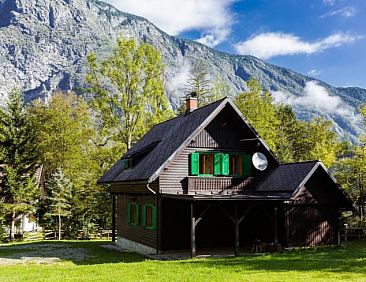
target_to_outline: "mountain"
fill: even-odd
[[[178,105],[183,95],[182,87],[186,81],[189,68],[197,61],[202,61],[210,66],[210,77],[219,78],[231,87],[230,95],[246,89],[246,81],[251,77],[257,78],[266,89],[270,89],[276,99],[293,105],[298,116],[303,119],[308,119],[312,116],[320,114],[333,121],[339,134],[349,136],[353,141],[357,140],[357,135],[364,132],[361,116],[354,111],[366,101],[366,90],[354,87],[342,88],[333,87],[323,82],[282,67],[269,64],[254,57],[233,55],[217,51],[199,43],[168,35],[144,18],[119,11],[110,5],[96,0],[0,0],[0,93],[4,93],[15,86],[25,90],[27,100],[47,96],[55,90],[70,90],[85,86],[86,56],[89,52],[96,52],[99,57],[106,57],[111,51],[118,36],[132,37],[149,42],[160,50],[166,65],[167,94],[174,105]]]

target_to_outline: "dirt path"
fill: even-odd
[[[9,247],[10,246],[0,246],[0,253],[3,249],[5,251],[5,255],[0,255],[0,265],[26,264],[30,263],[41,264],[52,264],[64,261],[71,260],[76,262],[80,262],[87,258],[91,256],[86,249],[82,248],[73,248],[68,245],[64,244],[49,244],[45,243],[43,244],[35,244],[33,245],[21,244]],[[12,253],[6,255],[6,250],[11,247]]]

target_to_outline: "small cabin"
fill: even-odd
[[[110,192],[113,197],[113,224],[117,230],[116,244],[123,248],[146,254],[156,254],[174,250],[189,250],[193,258],[202,249],[232,248],[236,255],[241,251],[251,250],[253,246],[259,242],[267,244],[276,248],[294,246],[309,246],[323,244],[335,244],[339,242],[340,214],[341,210],[352,210],[352,203],[325,166],[319,161],[315,161],[281,164],[270,149],[229,98],[225,98],[198,109],[196,98],[188,98],[186,113],[156,125],[113,166],[98,182],[110,185]]]

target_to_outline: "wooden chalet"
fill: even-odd
[[[325,166],[320,161],[281,164],[255,130],[230,100],[226,98],[197,109],[196,98],[188,98],[186,114],[156,125],[132,148],[100,179],[99,183],[110,184],[110,191],[113,197],[113,224],[117,229],[117,244],[123,248],[142,253],[160,253],[171,250],[190,250],[193,257],[202,248],[232,248],[236,255],[242,248],[249,250],[260,241],[275,246],[303,246],[323,244],[335,244],[339,241],[340,219],[340,210],[352,210],[352,204]],[[254,153],[262,153],[268,161],[265,169],[256,169],[253,165],[252,160]]]

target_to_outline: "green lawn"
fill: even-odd
[[[0,245],[0,281],[128,281],[223,281],[227,282],[236,281],[330,281],[366,281],[366,242],[352,242],[343,247],[324,247],[316,249],[302,250],[285,253],[262,255],[248,255],[235,258],[209,259],[197,259],[181,261],[154,261],[132,253],[119,252],[100,247],[109,243],[104,241],[64,241],[58,242],[48,241],[33,243],[21,243],[10,245]]]

